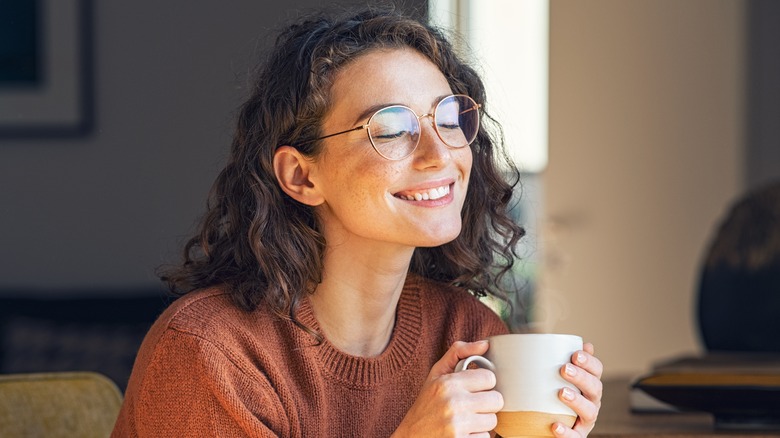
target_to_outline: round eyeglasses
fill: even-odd
[[[391,105],[375,111],[365,124],[350,129],[303,142],[299,146],[320,140],[363,129],[367,131],[370,142],[377,153],[388,160],[399,160],[410,156],[419,145],[421,129],[420,119],[432,117],[432,125],[439,138],[448,146],[454,148],[462,148],[472,143],[476,137],[479,129],[479,105],[467,95],[450,95],[441,99],[435,107],[433,113],[418,115],[409,107],[402,105]]]

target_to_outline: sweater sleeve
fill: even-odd
[[[209,341],[189,333],[168,329],[162,335],[149,358],[138,385],[125,402],[130,405],[127,411],[122,413],[112,436],[163,437],[203,436],[256,437],[260,438],[290,436],[290,425],[280,400],[273,388],[260,372],[242,367],[240,361],[232,360],[225,351]]]

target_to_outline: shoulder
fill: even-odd
[[[269,350],[258,346],[259,340],[266,347],[284,335],[279,332],[283,330],[284,323],[262,307],[250,312],[239,307],[234,303],[228,290],[224,288],[217,287],[192,292],[177,299],[163,312],[148,332],[139,352],[137,364],[156,360],[166,356],[177,355],[202,360],[226,360],[241,368],[252,361],[257,352]]]
[[[466,340],[470,338],[479,339],[483,337],[507,332],[506,326],[496,312],[471,293],[465,289],[410,274],[407,284],[407,288],[414,288],[419,291],[424,318],[434,323],[441,324],[443,329],[454,331],[453,335],[459,340]]]
[[[283,340],[290,337],[285,331],[286,323],[262,308],[250,312],[239,307],[232,300],[229,291],[223,288],[210,288],[185,294],[169,306],[151,327],[138,352],[131,380],[146,380],[147,370],[156,368],[167,369],[178,363],[187,363],[189,371],[196,372],[198,368],[209,369],[233,369],[254,379],[262,379],[263,367],[257,368],[262,364],[272,367]]]
[[[420,293],[422,301],[424,305],[453,310],[466,311],[475,311],[480,313],[487,312],[494,314],[494,312],[479,299],[466,289],[411,274],[407,282],[407,287],[416,288]]]
[[[269,342],[273,342],[274,336],[257,336],[258,330],[265,330],[271,320],[263,310],[248,312],[233,304],[228,290],[213,288],[190,293],[173,302],[153,325],[140,348],[127,389],[124,403],[118,424],[125,428],[154,430],[156,436],[183,436],[182,428],[190,428],[190,432],[219,423],[229,427],[258,431],[268,426],[284,432],[288,422],[279,397],[269,377],[269,373],[282,374],[274,367],[274,349],[263,348],[254,340],[270,338]],[[188,413],[182,421],[170,421],[183,413]],[[166,435],[161,431],[174,431]]]
[[[224,326],[226,322],[238,321],[246,311],[237,307],[233,302],[229,292],[226,288],[214,287],[191,292],[181,297],[171,304],[154,325],[198,335],[204,335],[219,327]]]

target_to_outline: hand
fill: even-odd
[[[494,372],[484,369],[471,369],[455,373],[454,368],[460,360],[473,355],[482,355],[488,350],[488,344],[485,340],[471,343],[455,342],[445,354],[432,368],[424,383],[419,396],[392,437],[404,437],[408,436],[421,437],[490,437],[489,431],[495,428],[497,422],[495,413],[503,407],[503,398],[494,388],[496,381]]]
[[[583,394],[578,394],[565,388],[559,392],[559,398],[577,413],[578,417],[572,428],[567,427],[559,422],[552,425],[554,436],[562,438],[585,438],[594,427],[601,405],[602,392],[603,388],[601,378],[603,371],[603,364],[594,355],[594,346],[587,342],[583,347],[583,351],[579,351],[573,354],[570,363],[561,368],[562,377],[576,386]]]

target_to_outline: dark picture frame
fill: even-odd
[[[13,28],[14,35],[3,35],[10,43],[0,47],[0,138],[19,137],[64,137],[85,135],[91,131],[93,120],[92,99],[91,0],[17,0],[6,2],[1,6],[9,10],[0,12],[8,18],[6,29]]]

